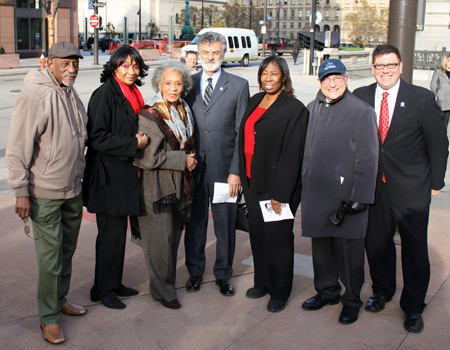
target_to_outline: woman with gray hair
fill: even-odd
[[[151,141],[143,150],[139,151],[135,158],[134,165],[140,169],[140,177],[141,199],[143,210],[142,214],[139,218],[140,235],[144,254],[150,277],[150,290],[152,297],[166,307],[172,309],[179,309],[181,305],[178,300],[175,288],[177,252],[183,228],[190,218],[190,205],[192,201],[193,185],[192,173],[197,163],[193,152],[194,146],[194,127],[192,114],[188,106],[181,96],[192,87],[192,81],[185,65],[178,63],[164,64],[156,69],[152,78],[152,85],[157,93],[151,101],[139,112],[139,131],[148,136]]]

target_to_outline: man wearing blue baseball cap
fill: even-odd
[[[371,106],[356,97],[347,89],[348,75],[346,67],[340,60],[330,59],[320,64],[318,77],[320,89],[315,100],[308,105],[310,113],[303,164],[301,212],[302,216],[302,236],[312,237],[312,253],[314,273],[314,284],[317,294],[303,303],[302,307],[306,310],[317,310],[328,304],[336,304],[340,301],[344,305],[338,321],[343,324],[350,324],[356,321],[362,304],[360,293],[364,280],[364,248],[368,217],[367,205],[373,203],[378,162],[378,142],[375,110]],[[345,288],[341,296],[340,279]]]

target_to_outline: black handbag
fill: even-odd
[[[242,201],[243,193],[241,190],[239,194],[237,199],[238,207],[236,225],[236,229],[242,231],[249,232],[248,215],[248,210],[247,205],[244,197],[244,201]]]

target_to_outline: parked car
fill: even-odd
[[[293,44],[290,39],[289,39],[285,37],[278,36],[274,37],[269,37],[267,41],[266,48],[266,50],[270,51],[272,56],[277,54],[280,56],[284,54],[285,53],[292,53],[293,51]]]
[[[248,67],[249,61],[258,60],[258,45],[257,38],[253,30],[237,28],[206,28],[201,30],[191,43],[183,47],[180,59],[184,63],[186,52],[191,51],[198,52],[198,44],[199,36],[206,32],[211,31],[219,33],[226,37],[227,45],[227,49],[223,61],[224,63],[231,62],[240,62],[241,66]],[[200,63],[200,57],[198,58]]]

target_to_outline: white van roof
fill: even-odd
[[[255,33],[253,30],[240,28],[226,28],[218,27],[216,28],[205,28],[201,30],[198,34],[199,35],[203,34],[206,32],[211,31],[219,33],[225,35],[234,35],[238,34],[255,35]]]

